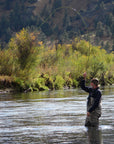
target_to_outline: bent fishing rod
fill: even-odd
[[[44,21],[45,22],[42,22],[38,28],[39,30],[42,26],[43,25],[53,16],[51,15],[54,15],[58,10],[63,9],[69,9],[73,11],[80,16],[81,19],[83,23],[87,30],[87,38],[89,42],[89,49],[88,58],[86,63],[86,67],[85,70],[87,70],[88,66],[89,59],[91,51],[90,42],[89,33],[88,32],[88,28],[86,23],[83,17],[80,13],[80,12],[75,9],[71,7],[65,6],[61,7],[59,7],[52,11],[49,15]]]

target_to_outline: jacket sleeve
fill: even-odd
[[[99,90],[96,95],[96,97],[95,101],[91,107],[91,108],[87,111],[91,113],[92,112],[97,108],[101,100],[101,92]]]
[[[81,83],[81,88],[85,91],[89,93],[91,90],[91,88],[86,86],[85,85],[85,80],[82,80]]]

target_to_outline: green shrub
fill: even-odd
[[[39,91],[39,89],[34,87],[33,86],[33,91]]]
[[[5,49],[1,50],[0,48],[0,75],[4,75],[11,76],[13,74],[14,68],[14,61],[12,51],[8,49],[8,50]]]
[[[19,89],[20,91],[24,91],[22,90],[26,89],[26,87],[24,82],[21,78],[15,77],[17,78],[14,78],[13,86],[17,89]]]
[[[35,85],[34,85],[36,89],[37,87],[40,91],[45,90],[49,90],[49,89],[45,84],[45,78],[39,78],[35,81]]]
[[[35,69],[37,59],[37,55],[39,50],[38,46],[36,46],[36,38],[34,34],[35,33],[29,33],[28,30],[23,29],[12,38],[11,39],[9,43],[9,50],[12,50],[13,52],[13,56],[14,54],[16,64],[19,65],[20,72],[26,75],[26,77],[30,75],[31,75],[32,72],[34,72],[34,67]]]
[[[52,78],[50,77],[46,79],[46,85],[49,89],[53,90],[54,88],[54,83]]]
[[[73,84],[73,80],[72,79],[68,77],[65,81],[66,86],[69,86],[67,87],[71,88]]]
[[[73,87],[75,87],[75,88],[79,86],[79,82],[78,81],[74,79],[73,82]]]
[[[62,76],[58,75],[57,74],[56,79],[54,83],[55,90],[56,89],[62,89],[65,83],[65,81]]]

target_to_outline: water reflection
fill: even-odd
[[[88,140],[89,144],[103,144],[102,135],[102,130],[96,127],[89,127],[87,132],[88,134]]]

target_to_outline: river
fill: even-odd
[[[114,86],[106,86],[101,88],[103,93],[102,104],[102,116],[100,119],[100,124],[99,128],[91,128],[87,129],[84,125],[85,118],[86,114],[86,102],[87,94],[79,88],[79,89],[60,90],[56,91],[37,92],[31,93],[4,94],[0,94],[0,144],[114,144]]]

